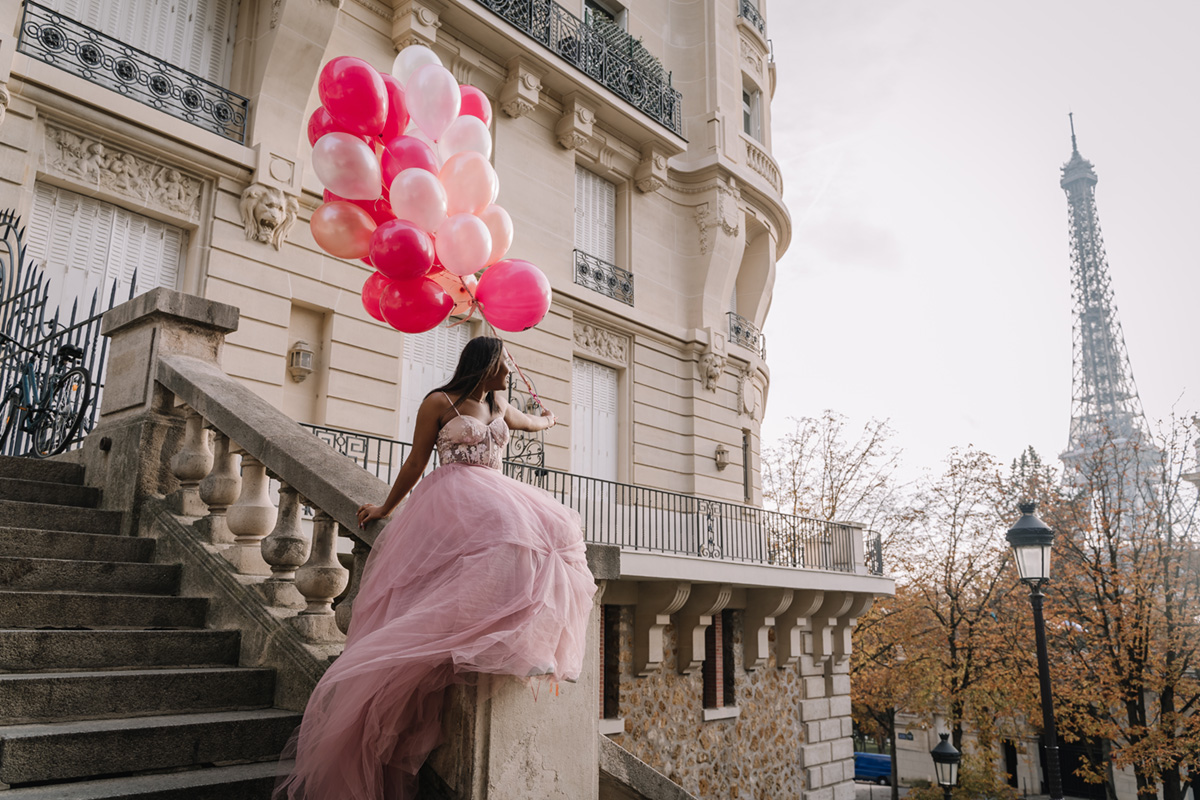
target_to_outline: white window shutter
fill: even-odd
[[[400,427],[396,437],[402,441],[411,442],[420,405],[430,391],[445,383],[453,376],[460,354],[470,337],[466,324],[451,326],[449,321],[423,334],[410,334],[405,336],[402,372],[400,415]]]
[[[575,234],[576,248],[612,264],[615,260],[615,200],[616,188],[614,184],[577,165],[576,170],[576,227]]]
[[[617,405],[617,371],[611,367],[580,359],[573,361],[572,380],[572,463],[574,472],[590,477],[612,481],[617,479],[618,412]]]

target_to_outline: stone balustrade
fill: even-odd
[[[756,144],[747,137],[743,136],[746,154],[746,162],[751,169],[760,175],[768,182],[778,195],[782,196],[783,192],[782,178],[778,166],[773,158],[763,148]]]

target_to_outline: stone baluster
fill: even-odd
[[[344,633],[348,632],[352,616],[353,604],[358,593],[364,568],[371,549],[366,543],[356,537],[351,537],[353,542],[352,556],[353,560],[350,575],[349,589],[336,608],[335,613],[337,626]]]
[[[265,467],[259,460],[249,454],[244,454],[242,460],[242,488],[236,503],[228,508],[226,515],[229,529],[235,537],[233,545],[222,552],[223,556],[231,562],[240,573],[248,575],[268,575],[271,571],[261,552],[261,541],[272,529],[276,520],[277,513],[268,496],[268,480]]]
[[[195,525],[209,543],[219,546],[226,546],[233,543],[234,537],[229,529],[226,516],[228,507],[236,502],[240,494],[242,483],[240,472],[241,457],[225,434],[215,431],[213,468],[199,485],[200,498],[208,507],[208,516]]]
[[[263,539],[260,546],[263,560],[270,565],[271,575],[261,587],[268,602],[276,607],[301,609],[305,606],[305,600],[294,583],[298,569],[309,557],[311,543],[301,527],[301,508],[302,500],[295,489],[282,481],[279,490],[279,503],[276,523],[270,534]]]
[[[337,627],[332,602],[346,587],[349,580],[349,573],[339,562],[337,556],[338,524],[325,511],[318,511],[314,519],[311,555],[296,573],[295,585],[308,604],[297,616],[290,618],[297,630],[311,642],[337,641],[342,636]]]
[[[189,407],[186,411],[185,430],[181,447],[171,459],[169,464],[172,474],[179,480],[180,488],[171,494],[169,500],[172,510],[181,515],[199,517],[207,514],[207,509],[200,496],[198,485],[211,471],[214,461],[214,455],[209,443],[209,433],[201,416]]]

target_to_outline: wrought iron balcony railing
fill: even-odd
[[[631,306],[634,306],[634,275],[629,272],[577,249],[574,253],[575,268],[574,273],[574,282]]]
[[[128,96],[146,105],[239,143],[245,140],[248,105],[247,99],[220,86],[100,32],[38,3],[26,0],[18,44],[18,51],[96,84]]]
[[[645,487],[598,479],[506,459],[504,469],[509,476],[541,488],[581,515],[587,541],[621,546],[624,550],[677,554],[748,563],[854,573],[863,565],[874,575],[883,575],[882,555],[875,535],[847,525]],[[307,429],[361,466],[389,483],[412,448],[410,444],[340,429],[306,424]],[[862,557],[856,558],[855,536],[864,535]]]
[[[683,136],[681,96],[671,85],[672,76],[638,40],[613,25],[591,24],[575,16],[552,0],[475,0],[679,136]]]
[[[728,312],[729,324],[729,341],[753,351],[763,358],[766,359],[766,348],[765,337],[753,323],[734,312]]]
[[[739,0],[739,16],[745,19],[758,30],[759,33],[765,37],[765,19],[752,0]]]

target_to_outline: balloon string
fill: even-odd
[[[458,276],[465,290],[472,300],[472,306],[471,315],[478,308],[484,321],[491,330],[493,336],[501,341],[504,355],[513,366],[535,404],[539,409],[546,410],[546,408],[527,377],[516,360],[511,354],[499,333],[483,313],[482,306],[479,302],[470,288],[462,278]],[[470,318],[470,314],[465,318],[454,325],[464,323]]]

